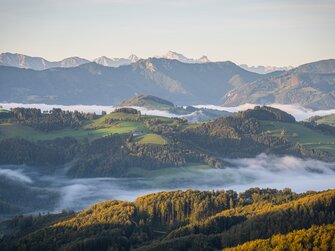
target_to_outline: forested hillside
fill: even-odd
[[[97,204],[74,215],[70,212],[52,216],[23,217],[1,223],[2,235],[0,246],[2,250],[138,250],[209,250],[236,247],[232,250],[248,250],[252,247],[261,250],[270,250],[266,248],[284,247],[280,243],[290,244],[294,247],[304,247],[307,251],[314,247],[331,247],[333,243],[335,212],[335,191],[331,190],[318,193],[312,192],[300,194],[293,193],[290,189],[280,190],[254,188],[238,194],[233,191],[185,191],[163,192],[140,197],[135,202],[113,201],[108,201]],[[12,226],[16,229],[12,233],[5,230]]]

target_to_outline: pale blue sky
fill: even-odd
[[[231,60],[237,63],[246,63],[250,65],[298,65],[306,62],[335,57],[335,0],[329,0],[178,0],[0,0],[0,52],[14,52],[43,57],[49,60],[57,60],[74,55],[90,59],[103,55],[110,57],[126,57],[133,53],[141,57],[159,55],[169,50],[177,51],[189,57],[199,57],[206,54],[211,60]]]

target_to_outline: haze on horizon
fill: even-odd
[[[142,58],[160,55],[169,50],[177,51],[189,57],[196,58],[206,55],[213,61],[221,61],[230,60],[239,64],[257,65],[296,66],[304,63],[335,57],[334,43],[335,39],[335,2],[330,0],[286,0],[278,1],[254,0],[250,1],[242,0],[109,0],[0,0],[0,31],[1,37],[0,52],[11,52],[43,57],[49,60],[58,60],[72,56],[76,56],[91,59],[104,55],[108,57],[125,57],[133,53]]]

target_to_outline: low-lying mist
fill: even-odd
[[[109,113],[115,110],[115,106],[86,105],[62,105],[34,104],[12,103],[0,103],[3,108],[8,109],[16,107],[34,108],[38,108],[44,111],[48,111],[54,108],[59,108],[63,110],[73,111],[88,112],[99,114],[103,111]],[[270,106],[284,111],[294,116],[298,122],[317,115],[322,116],[331,114],[335,114],[335,109],[325,110],[313,110],[303,107],[299,105],[289,104],[272,104],[268,106]],[[223,111],[234,112],[241,111],[254,108],[257,104],[245,104],[240,106],[232,107],[228,107],[213,105],[196,105],[193,107],[202,108],[206,108],[210,109]],[[193,118],[188,115],[178,115],[171,113],[167,111],[154,110],[150,110],[142,107],[133,107],[141,111],[142,114],[149,115],[153,115],[167,117],[178,117]]]
[[[234,159],[224,159],[226,167],[222,169],[196,169],[179,167],[180,171],[173,170],[162,176],[155,176],[151,178],[88,178],[72,179],[64,175],[59,174],[63,170],[58,170],[57,174],[51,175],[47,175],[37,172],[35,168],[27,166],[0,166],[0,177],[8,179],[20,186],[24,186],[35,190],[41,190],[50,191],[51,194],[57,193],[58,197],[52,196],[54,207],[52,211],[56,212],[66,209],[80,210],[85,208],[94,203],[106,200],[116,199],[132,201],[139,196],[154,192],[165,190],[190,189],[209,190],[226,189],[224,190],[232,189],[238,191],[243,191],[249,188],[254,187],[267,188],[267,187],[280,189],[288,187],[297,192],[302,192],[310,190],[322,190],[334,188],[335,176],[335,163],[327,163],[315,160],[305,160],[290,156],[278,157],[271,155],[261,154],[254,158]],[[36,205],[36,212],[43,209]],[[61,167],[65,170],[66,167]]]

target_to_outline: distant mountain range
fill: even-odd
[[[284,72],[278,75],[266,78],[256,80],[247,85],[241,86],[230,91],[224,96],[224,105],[230,106],[234,106],[246,103],[268,104],[272,103],[291,104],[299,104],[305,107],[316,109],[328,109],[335,108],[335,59],[330,59],[302,65],[289,71]]]
[[[104,66],[111,67],[118,67],[122,65],[129,65],[138,61],[140,59],[135,55],[131,55],[127,58],[109,58],[105,56],[102,56],[93,60],[96,63]]]
[[[133,54],[126,58],[111,58],[104,56],[99,57],[91,61],[83,58],[77,57],[72,57],[64,59],[60,61],[49,61],[43,58],[39,57],[33,57],[21,54],[6,53],[2,53],[0,56],[0,65],[31,69],[36,70],[43,70],[51,68],[64,67],[62,68],[75,67],[87,63],[91,62],[95,62],[104,66],[111,67],[118,67],[124,65],[128,65],[137,62],[140,58]],[[211,62],[206,55],[198,59],[189,58],[180,53],[169,51],[164,54],[159,56],[155,56],[155,58],[163,58],[173,60],[177,60],[184,63],[207,63]],[[246,70],[257,73],[262,74],[266,74],[271,72],[280,71],[284,71],[292,69],[294,67],[259,66],[250,66],[243,64],[239,66]]]
[[[64,59],[60,61],[56,61],[52,62],[40,57],[32,57],[20,54],[5,53],[1,53],[3,54],[0,54],[0,65],[31,69],[38,70],[43,70],[51,68],[62,67],[74,67],[87,63],[91,62],[90,61],[82,58],[76,57],[72,57]]]
[[[33,57],[21,54],[6,53],[2,53],[0,56],[0,65],[22,68],[37,70],[44,70],[52,68],[58,68],[60,67],[65,68],[76,67],[80,65],[92,62],[95,62],[102,65],[110,67],[118,67],[122,65],[128,65],[138,61],[140,59],[135,55],[131,55],[127,58],[110,58],[103,56],[97,58],[92,61],[82,58],[76,57],[72,57],[64,59],[60,61],[49,61],[43,58],[39,57]]]
[[[207,56],[202,56],[201,58],[197,59],[188,58],[186,57],[182,54],[176,52],[170,51],[169,50],[166,54],[159,56],[155,56],[158,58],[163,58],[173,60],[177,60],[184,63],[207,63],[211,62],[208,58]]]
[[[152,58],[144,60],[140,60],[130,65],[126,65],[115,68],[102,66],[96,63],[89,63],[70,68],[55,68],[39,71],[4,66],[0,66],[0,102],[18,102],[58,104],[101,104],[108,105],[117,104],[130,97],[141,94],[149,94],[167,99],[178,105],[199,104],[222,104],[221,99],[228,91],[266,76],[246,71],[230,61],[225,62],[198,64],[188,64],[175,60]]]
[[[278,67],[274,66],[249,66],[245,64],[241,64],[243,65],[238,65],[242,68],[249,71],[261,74],[265,74],[278,71],[287,71],[292,69],[295,67],[291,66]]]
[[[114,105],[130,97],[142,94],[148,94],[165,98],[178,105],[211,104],[234,106],[246,103],[267,104],[275,103],[288,104],[299,104],[305,107],[315,109],[329,109],[335,107],[335,59],[325,60],[303,65],[288,71],[277,71],[266,74],[259,74],[248,71],[229,61],[223,62],[185,63],[175,59],[176,54],[168,53],[170,59],[160,58],[139,59],[134,55],[127,59],[115,59],[111,61],[102,57],[95,60],[100,63],[88,62],[79,58],[71,58],[58,62],[59,68],[53,68],[42,70],[21,69],[31,63],[31,58],[22,58],[17,61],[18,55],[13,58],[1,56],[4,65],[0,66],[0,102],[11,102],[59,104],[91,104]],[[41,58],[33,58],[37,68],[44,68],[56,63],[47,61]],[[101,65],[121,64],[125,64],[118,67],[108,67]],[[11,65],[16,67],[4,66]]]

